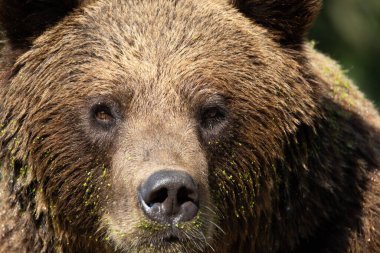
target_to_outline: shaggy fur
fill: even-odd
[[[94,0],[84,1],[0,0],[0,19],[8,38],[1,52],[0,75],[0,219],[0,252],[136,252],[275,253],[380,253],[380,118],[376,111],[332,60],[320,54],[303,40],[318,11],[321,1],[313,0],[266,1],[256,0]],[[138,188],[152,173],[163,169],[183,170],[192,176],[200,190],[200,212],[193,221],[170,225],[154,223],[144,215],[138,203]],[[106,119],[99,120],[97,112],[107,113]]]

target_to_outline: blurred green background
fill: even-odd
[[[325,0],[322,11],[311,32],[309,38],[315,41],[317,48],[339,62],[347,72],[348,76],[350,76],[371,101],[376,103],[377,107],[380,108],[380,0]]]

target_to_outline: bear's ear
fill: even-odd
[[[266,27],[278,35],[278,40],[284,44],[296,44],[301,42],[308,31],[319,11],[322,4],[322,0],[230,0],[234,6],[246,16],[255,22]]]
[[[32,39],[41,34],[49,27],[53,25],[61,19],[80,4],[81,0],[0,0],[0,23],[4,31],[12,46],[18,48],[27,46],[31,43]]]

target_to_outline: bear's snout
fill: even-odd
[[[141,207],[148,218],[154,221],[167,224],[175,224],[179,222],[191,221],[197,214],[199,209],[199,196],[198,187],[191,176],[186,172],[170,170],[162,170],[152,174],[141,186],[139,192],[139,198]]]

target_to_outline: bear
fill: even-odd
[[[77,252],[176,253],[180,252],[227,253],[376,253],[380,251],[380,118],[375,108],[346,76],[338,64],[315,49],[307,39],[307,33],[322,6],[320,0],[18,0],[0,0],[0,22],[5,36],[1,52],[0,77],[0,252]]]

